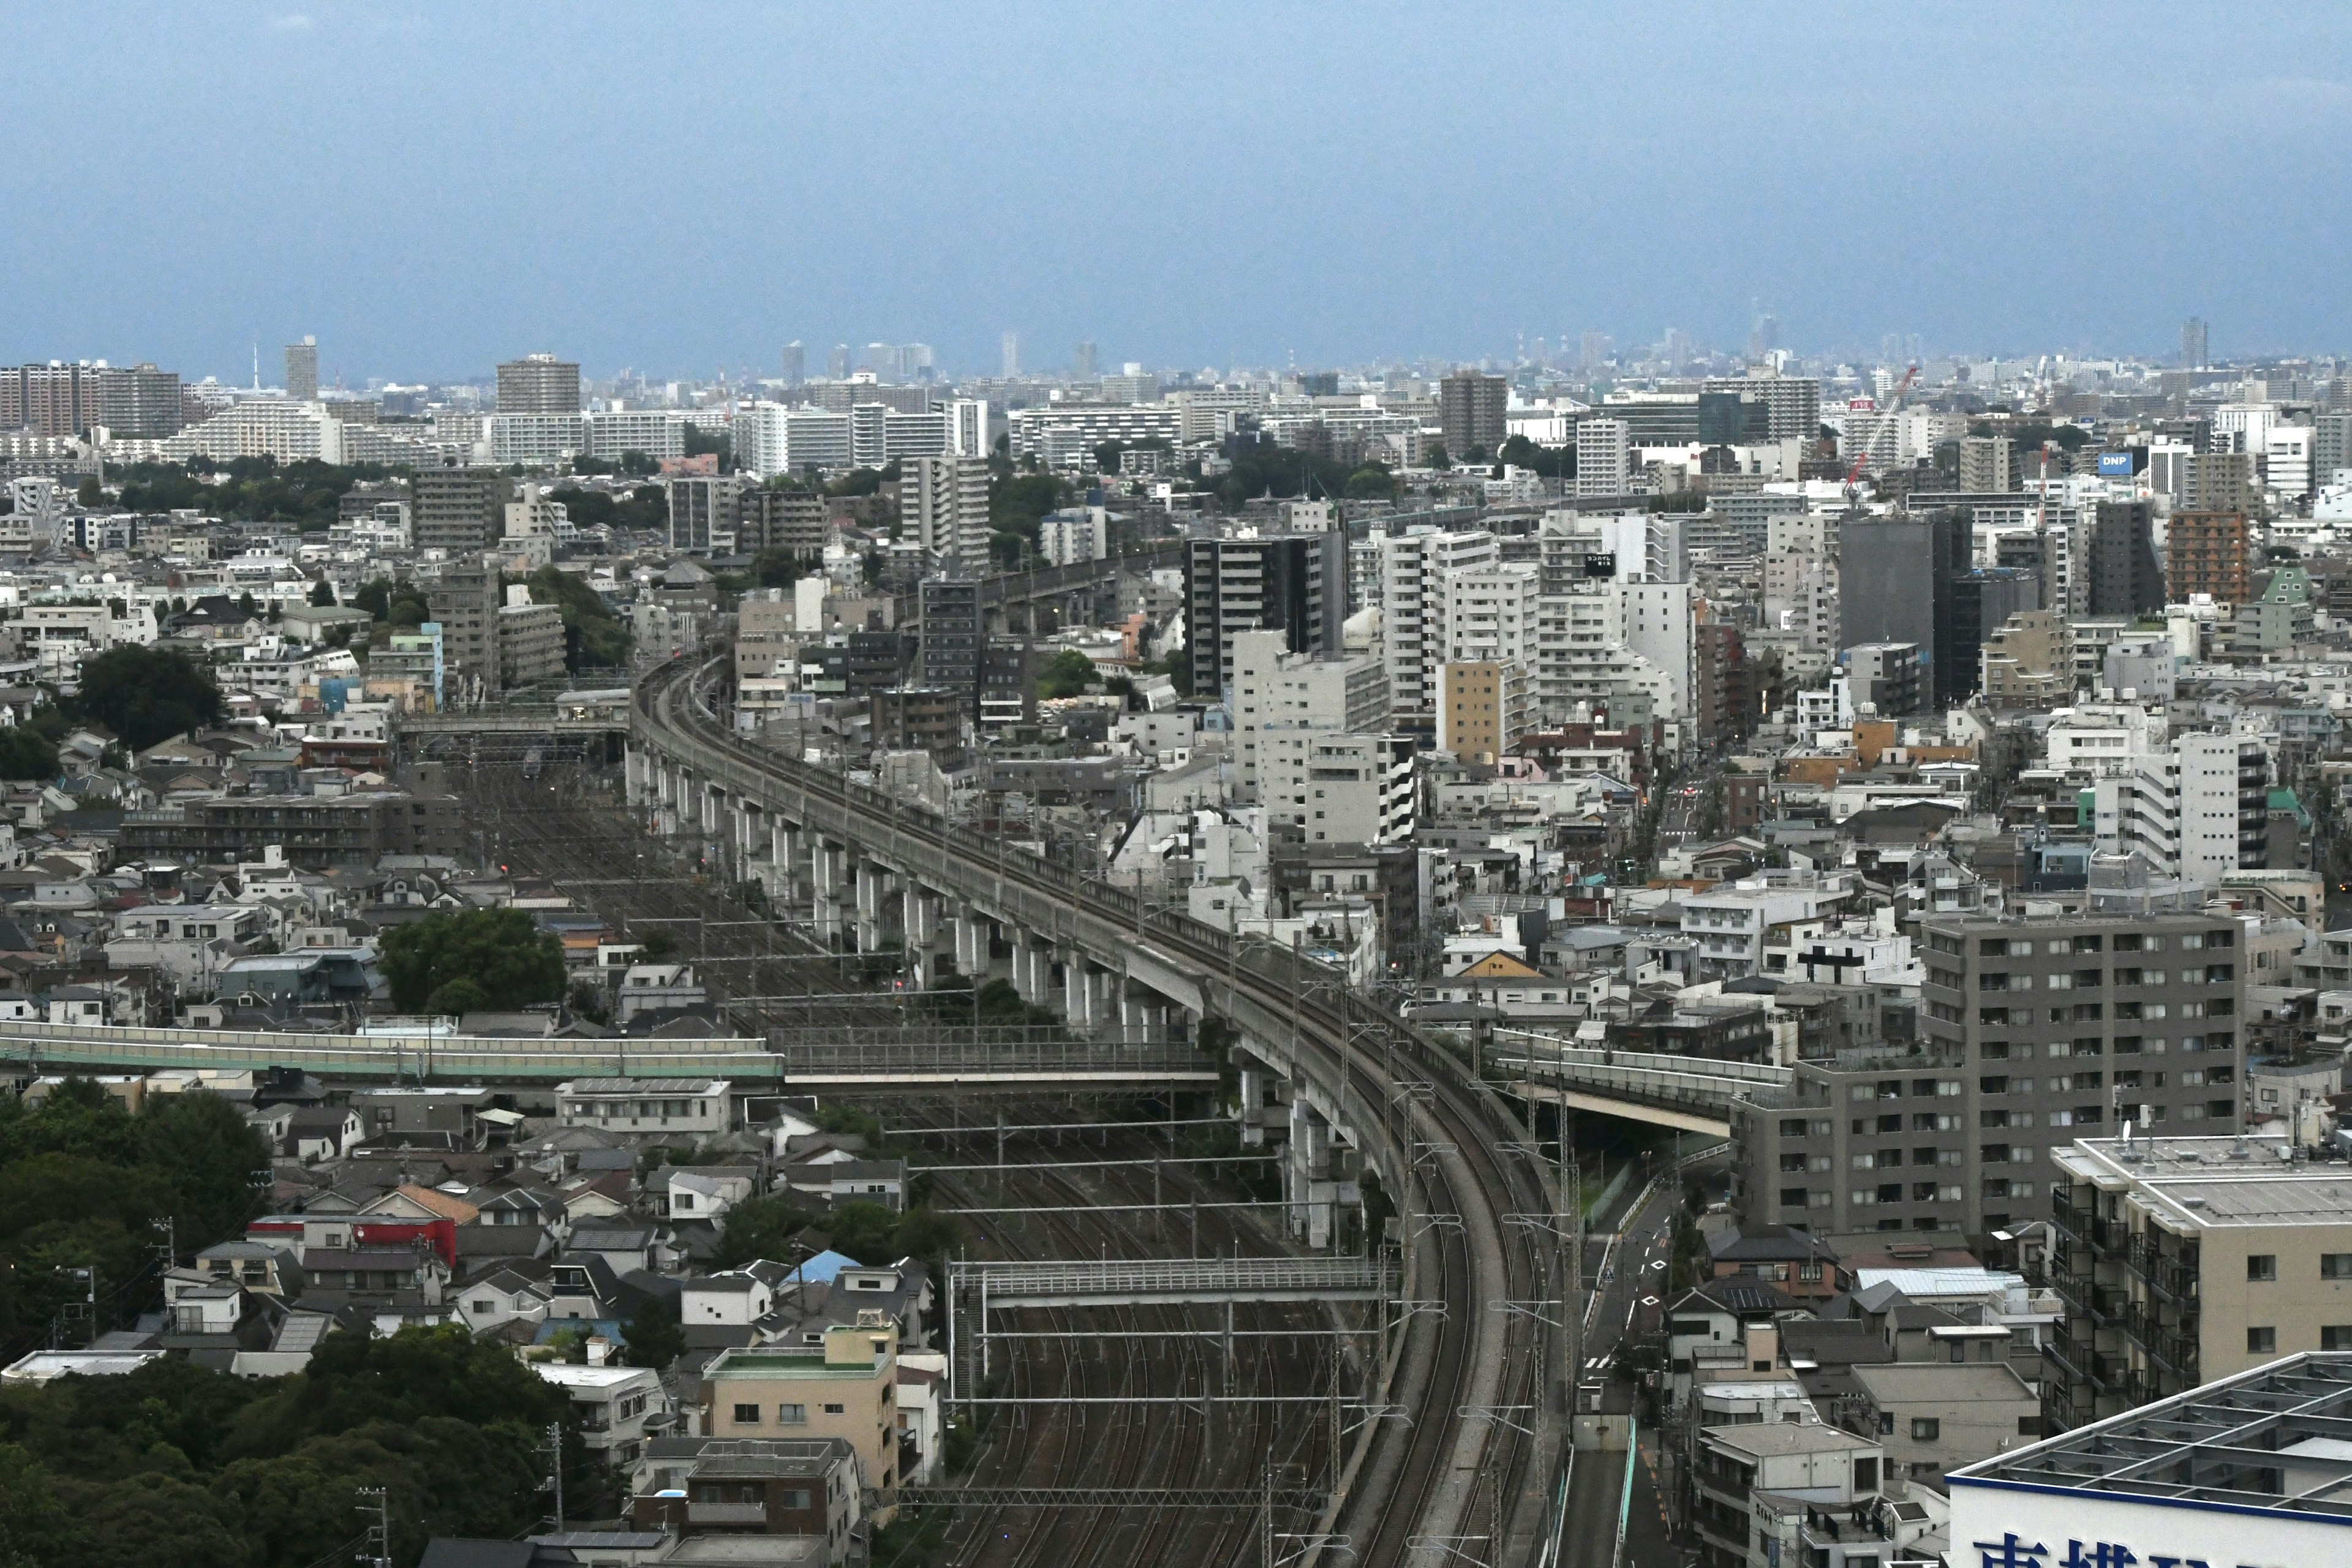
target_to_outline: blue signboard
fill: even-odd
[[[2129,451],[2115,452],[2099,452],[2097,458],[2097,475],[2102,478],[2130,478],[2134,470],[2132,455]]]

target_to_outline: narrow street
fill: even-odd
[[[1592,1281],[1597,1300],[1586,1345],[1582,1384],[1601,1383],[1607,1409],[1632,1409],[1635,1399],[1633,1385],[1607,1380],[1610,1363],[1622,1342],[1651,1332],[1660,1324],[1671,1260],[1671,1215],[1681,1195],[1680,1182],[1663,1183],[1621,1223],[1620,1238],[1602,1265],[1598,1247],[1588,1248],[1587,1267],[1601,1269]],[[1579,1455],[1569,1508],[1567,1568],[1611,1568],[1621,1510],[1627,1522],[1623,1563],[1631,1568],[1672,1568],[1681,1558],[1667,1535],[1654,1458],[1637,1455],[1630,1500],[1625,1497],[1624,1455],[1587,1451]],[[1642,1427],[1637,1435],[1643,1456],[1655,1455],[1655,1435]]]

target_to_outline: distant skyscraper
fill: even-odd
[[[2210,364],[2207,322],[2201,318],[2190,317],[2182,328],[2182,359],[2185,366],[2193,369],[2205,367]]]
[[[930,344],[919,342],[911,342],[898,346],[901,373],[912,380],[930,380],[936,365],[935,352]]]
[[[307,402],[315,400],[318,395],[318,359],[315,335],[306,335],[300,342],[288,345],[285,350],[285,385],[288,397],[295,401]]]
[[[551,353],[532,353],[519,361],[500,363],[497,368],[498,412],[503,415],[529,414],[575,415],[581,413],[580,368],[577,363],[558,361]]]
[[[1020,339],[1017,331],[1007,331],[1003,334],[1001,343],[1001,374],[1005,377],[1013,377],[1021,374],[1020,352]]]
[[[1508,384],[1506,379],[1463,370],[1444,378],[1440,384],[1439,412],[1442,437],[1449,456],[1459,461],[1474,453],[1490,458],[1501,446],[1506,435]]]
[[[1580,335],[1579,363],[1580,368],[1590,370],[1606,362],[1612,355],[1613,345],[1608,334],[1588,331]]]
[[[835,380],[845,380],[850,374],[851,363],[850,350],[846,343],[837,343],[828,359],[828,378]]]
[[[782,358],[782,379],[787,385],[800,385],[805,382],[805,348],[800,341],[795,340],[784,347]]]
[[[1098,349],[1096,342],[1085,341],[1077,345],[1073,366],[1074,375],[1079,379],[1094,378],[1097,374]]]

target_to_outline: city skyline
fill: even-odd
[[[2168,28],[2071,13],[2025,34],[1847,13],[1702,12],[1664,39],[1648,19],[1454,11],[1454,50],[1355,14],[1343,32],[1314,14],[1196,16],[1185,29],[1137,18],[924,12],[925,50],[904,49],[905,22],[724,8],[690,31],[593,6],[553,37],[521,17],[425,10],[100,15],[70,40],[22,28],[22,86],[30,115],[73,112],[77,136],[28,142],[0,181],[52,241],[17,253],[0,360],[149,359],[243,382],[253,354],[317,333],[322,382],[458,377],[551,346],[600,376],[628,365],[666,379],[777,366],[785,342],[929,341],[948,375],[993,371],[1004,332],[1019,333],[1024,364],[1053,370],[1095,342],[1104,366],[1330,365],[1508,358],[1520,340],[1591,332],[1741,349],[1759,302],[1798,352],[1870,353],[1891,332],[1948,353],[2168,355],[2190,314],[2217,321],[2216,356],[2339,350],[2350,323],[2323,261],[2347,178],[2323,153],[2352,108],[2352,86],[2292,66],[2339,56],[2347,19],[2315,8],[2272,11],[2183,51]],[[2252,166],[2297,200],[2267,204],[2260,243],[2196,216],[2244,202]],[[1236,86],[1235,47],[1278,66],[1271,93]],[[1861,30],[1863,52],[1807,44]]]

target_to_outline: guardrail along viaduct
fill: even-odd
[[[1524,1128],[1462,1058],[1349,990],[1336,972],[1266,943],[1234,938],[819,769],[747,742],[713,718],[706,692],[720,665],[680,658],[648,674],[636,689],[626,765],[628,799],[662,832],[696,831],[716,845],[724,876],[761,881],[774,903],[814,903],[817,932],[866,951],[901,942],[911,984],[949,973],[1008,979],[1028,1002],[1057,1009],[1073,1031],[1142,1047],[1197,1039],[1202,1020],[1217,1019],[1239,1072],[1244,1139],[1281,1144],[1285,1209],[1296,1239],[1318,1247],[1360,1234],[1362,1192],[1374,1180],[1395,1211],[1402,1303],[1381,1351],[1343,1399],[1349,1447],[1323,1528],[1346,1536],[1355,1562],[1417,1565],[1552,1562],[1555,1489],[1565,1447],[1568,1268],[1557,1193]]]

